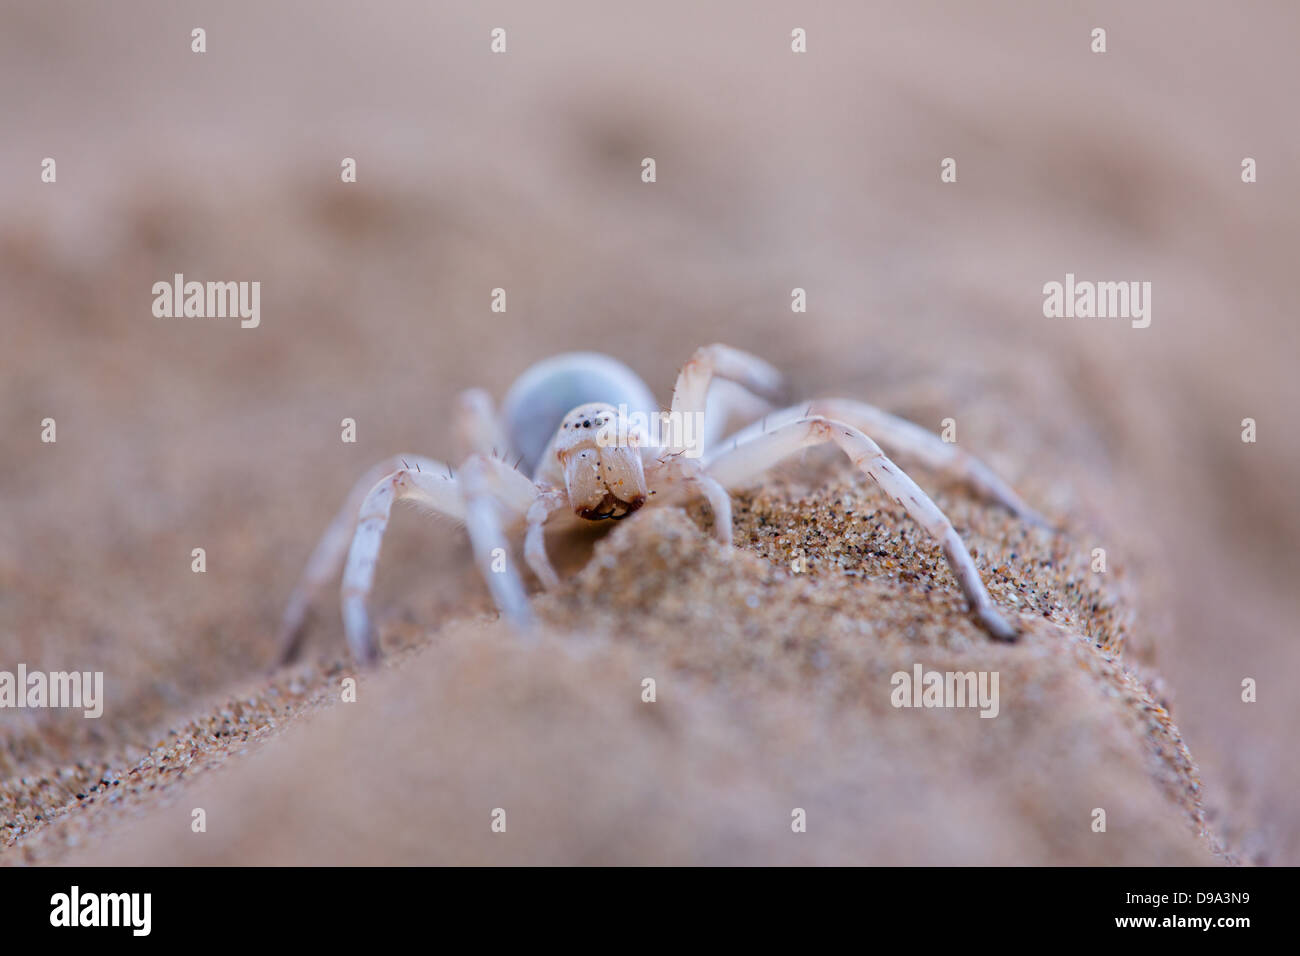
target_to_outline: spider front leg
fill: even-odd
[[[910,455],[928,466],[957,478],[981,496],[1002,506],[1026,522],[1050,528],[1049,522],[1023,501],[1017,493],[987,465],[971,454],[914,423],[866,403],[847,399],[821,399],[772,412],[730,437],[723,448],[746,443],[766,432],[805,418],[820,417],[843,422],[862,432],[869,433],[892,451]],[[722,453],[721,447],[706,456],[706,461]]]
[[[660,458],[647,466],[647,481],[661,493],[670,494],[676,485],[681,494],[693,490],[703,496],[712,510],[714,521],[714,535],[720,544],[731,546],[733,538],[733,527],[730,495],[722,484],[706,471],[699,459],[686,458],[682,455],[673,455]]]
[[[509,550],[502,519],[503,509],[515,519],[528,511],[536,497],[537,488],[519,473],[498,460],[474,455],[463,465],[460,479],[466,512],[466,526],[477,565],[501,614],[519,633],[531,632],[534,620],[520,576],[509,561],[498,564],[498,550],[503,558]]]
[[[784,377],[776,368],[758,357],[722,344],[714,344],[697,349],[678,374],[671,401],[671,413],[679,432],[676,442],[668,443],[666,450],[673,454],[686,452],[690,457],[698,457],[703,452],[702,439],[705,429],[699,426],[688,433],[684,420],[686,416],[697,416],[702,419],[708,406],[709,388],[715,377],[736,383],[749,392],[764,399],[777,400],[785,391]],[[687,441],[693,435],[693,444]]]
[[[992,638],[1007,641],[1016,640],[1020,631],[999,613],[992,601],[964,544],[946,516],[911,478],[889,459],[872,439],[849,424],[820,416],[805,418],[776,427],[715,456],[706,469],[718,482],[729,488],[745,483],[801,448],[833,442],[849,457],[853,464],[869,476],[939,543],[976,620]]]
[[[360,664],[372,664],[379,656],[378,643],[370,621],[367,605],[382,542],[395,500],[408,500],[420,506],[465,522],[478,566],[502,614],[521,630],[531,627],[532,619],[520,579],[508,561],[501,571],[494,570],[494,550],[507,547],[500,509],[517,518],[525,514],[536,496],[536,488],[526,477],[498,460],[472,454],[457,477],[403,468],[380,480],[364,499],[344,571],[341,592],[345,635],[354,659]]]
[[[545,524],[551,515],[566,509],[569,503],[565,493],[556,489],[549,489],[538,494],[526,514],[527,529],[524,548],[526,561],[545,589],[552,590],[559,586],[559,577],[548,557],[545,545]]]

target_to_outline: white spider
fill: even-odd
[[[292,660],[300,649],[308,607],[337,572],[350,537],[342,583],[342,611],[348,645],[357,663],[372,663],[380,653],[366,608],[382,540],[394,501],[404,499],[465,523],[478,565],[502,614],[520,630],[532,627],[532,614],[520,576],[502,560],[508,527],[526,524],[524,557],[547,590],[560,584],[544,546],[544,524],[560,511],[593,521],[627,518],[653,495],[658,503],[696,489],[711,505],[717,539],[729,547],[733,541],[729,489],[745,484],[799,449],[832,441],[938,542],[977,622],[995,639],[1015,640],[1019,630],[996,610],[962,541],[941,509],[864,433],[870,431],[887,445],[953,475],[1030,522],[1043,522],[1010,488],[978,460],[922,428],[869,405],[846,399],[823,399],[758,416],[783,390],[782,375],[762,359],[717,343],[697,350],[678,374],[669,413],[662,414],[645,384],[620,361],[593,353],[569,353],[530,367],[509,390],[498,419],[485,392],[473,389],[461,395],[456,425],[466,455],[459,469],[419,456],[405,454],[378,464],[361,479],[315,549],[284,613],[280,661]],[[754,423],[718,443],[728,418],[743,413]],[[670,433],[656,444],[648,427],[663,419]],[[498,456],[508,450],[533,478]]]

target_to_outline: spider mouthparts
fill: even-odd
[[[607,492],[600,502],[594,507],[577,509],[576,514],[586,520],[597,521],[606,519],[621,520],[636,511],[643,505],[645,500],[644,496],[638,496],[630,501],[624,501]]]

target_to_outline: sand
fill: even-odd
[[[432,634],[398,623],[385,626],[386,665],[361,677],[354,702],[344,701],[347,664],[306,664],[262,682],[167,731],[143,760],[101,763],[8,784],[5,795],[17,851],[25,861],[192,863],[1060,863],[1209,863],[1223,852],[1205,826],[1196,767],[1166,709],[1120,655],[1125,629],[1121,597],[1058,532],[1028,528],[994,508],[950,494],[940,500],[970,537],[1000,605],[1018,608],[1028,636],[1014,647],[992,643],[972,625],[941,555],[899,508],[831,457],[815,453],[792,478],[736,500],[736,549],[724,549],[709,537],[707,509],[648,508],[599,541],[587,565],[558,593],[538,599],[547,634],[533,647],[485,618],[451,623]],[[919,664],[937,671],[996,670],[1001,688],[998,715],[893,707],[891,675]],[[810,829],[796,837],[789,828],[795,807],[806,812]],[[491,833],[491,813],[506,810],[506,834]],[[206,832],[188,832],[195,807],[204,810]],[[1106,833],[1090,829],[1096,807],[1107,810]],[[783,555],[802,554],[806,571],[792,571]],[[642,699],[645,678],[655,680],[655,701]]]

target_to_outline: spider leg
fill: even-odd
[[[854,426],[822,416],[811,416],[776,426],[713,457],[706,470],[723,486],[730,488],[745,483],[801,448],[834,442],[856,466],[869,476],[939,543],[976,620],[992,638],[1009,641],[1015,640],[1020,632],[1000,614],[986,590],[972,559],[950,521],[918,485],[888,458],[873,440]]]
[[[698,459],[692,459],[681,456],[665,456],[648,465],[647,483],[663,490],[674,484],[684,487],[688,486],[696,490],[708,501],[714,517],[714,534],[719,543],[730,546],[733,538],[731,500],[726,488],[704,468]]]
[[[462,456],[476,453],[488,457],[509,458],[510,443],[495,412],[492,398],[486,390],[474,388],[461,392],[457,399],[458,405],[455,417],[455,437]]]
[[[985,498],[1002,506],[1026,522],[1046,527],[1050,523],[1031,507],[986,464],[953,443],[944,442],[939,436],[914,423],[866,403],[845,399],[822,399],[777,411],[739,431],[704,456],[706,465],[730,447],[742,445],[766,432],[801,419],[818,416],[846,423],[860,431],[868,433],[895,452],[913,456],[927,466],[954,476]]]
[[[679,420],[689,415],[703,416],[707,407],[710,385],[715,376],[738,384],[750,392],[763,398],[777,400],[784,391],[784,378],[778,370],[760,358],[722,344],[715,344],[699,348],[680,370],[674,388],[671,405],[672,418]],[[669,444],[665,449],[670,455],[689,450],[687,444]],[[696,446],[689,449],[696,458],[701,450],[698,444],[703,429],[696,429]]]
[[[512,562],[506,561],[496,568],[497,550],[503,556],[510,553],[501,515],[504,506],[516,518],[528,512],[537,496],[536,485],[498,460],[473,454],[462,468],[460,480],[466,511],[466,524],[476,562],[502,615],[518,631],[526,634],[532,630],[534,620],[521,579]],[[503,480],[515,483],[506,476],[515,476],[525,483],[505,494]]]
[[[289,598],[281,622],[275,666],[281,666],[294,660],[300,652],[305,634],[308,611],[324,589],[340,572],[352,538],[359,510],[366,496],[380,479],[405,465],[416,472],[449,476],[450,470],[446,464],[418,455],[405,454],[385,459],[367,470],[353,486],[341,507],[319,540]]]
[[[774,404],[728,379],[715,377],[708,388],[706,400],[703,433],[700,437],[700,447],[706,452],[714,447],[732,431],[776,410]]]
[[[540,493],[530,507],[526,514],[527,528],[524,549],[526,561],[545,589],[550,590],[559,586],[559,578],[546,552],[544,534],[544,525],[551,515],[567,507],[568,503],[567,495],[561,491],[553,489]]]
[[[528,479],[499,461],[472,454],[454,479],[443,474],[402,468],[377,482],[363,500],[343,575],[341,593],[345,634],[355,662],[369,665],[378,659],[379,650],[366,605],[372,585],[383,538],[395,500],[408,500],[420,506],[466,523],[477,563],[502,614],[523,629],[531,625],[531,617],[519,577],[508,562],[501,572],[493,571],[494,549],[507,547],[500,512],[502,506],[516,517],[525,514],[536,495],[536,488]]]

